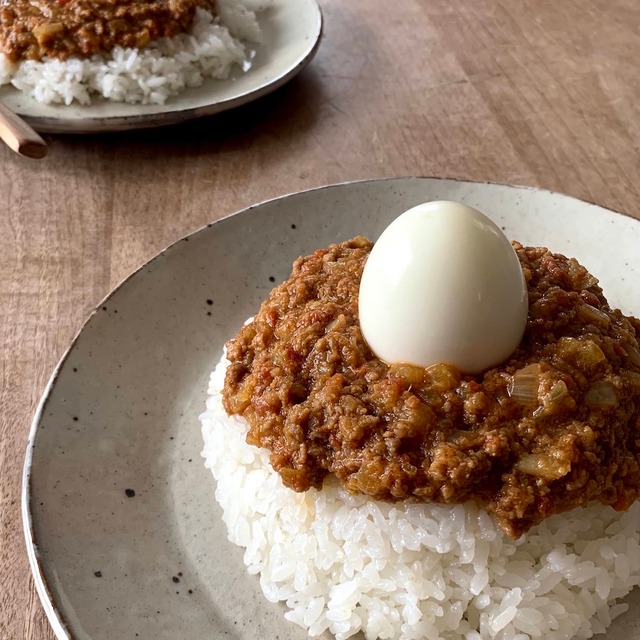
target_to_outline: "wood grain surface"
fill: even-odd
[[[636,0],[412,0],[391,3],[380,0],[320,0],[325,17],[325,37],[316,59],[299,77],[274,94],[232,112],[168,129],[88,137],[46,136],[51,151],[46,159],[35,162],[0,148],[0,327],[2,348],[0,413],[0,640],[54,638],[35,592],[27,561],[20,512],[21,474],[29,424],[51,371],[92,308],[124,277],[167,245],[207,223],[253,203],[309,187],[354,179],[414,175],[449,177],[537,186],[564,192],[640,218],[640,6]]]

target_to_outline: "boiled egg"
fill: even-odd
[[[388,226],[375,244],[365,264],[359,291],[359,317],[363,335],[373,352],[381,359],[389,363],[403,362],[425,367],[438,363],[447,363],[468,374],[477,374],[506,360],[520,343],[525,329],[528,309],[527,287],[519,260],[511,244],[499,227],[485,215],[469,206],[449,201],[435,201],[419,205],[403,213]]]

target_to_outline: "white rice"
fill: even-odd
[[[363,630],[365,638],[503,640],[587,638],[604,630],[628,605],[615,603],[640,583],[640,501],[624,514],[598,505],[550,518],[516,541],[507,538],[484,511],[472,505],[456,506],[386,504],[346,493],[335,484],[326,483],[322,490],[298,494],[284,487],[268,463],[268,453],[245,444],[246,422],[238,417],[227,417],[221,404],[221,390],[227,361],[223,359],[211,376],[206,412],[201,416],[205,462],[217,481],[216,498],[223,510],[230,541],[245,548],[244,560],[250,574],[258,574],[266,599],[285,602],[289,610],[284,616],[316,637],[328,629],[340,640]]]
[[[170,38],[161,38],[140,49],[116,47],[110,54],[95,55],[88,59],[72,58],[65,61],[50,58],[39,61],[28,60],[17,64],[12,63],[0,52],[0,86],[10,84],[40,103],[69,105],[74,101],[84,105],[91,103],[94,96],[101,96],[109,101],[146,104],[162,104],[170,97],[178,94],[188,87],[198,87],[208,78],[227,79],[235,67],[249,69],[251,54],[245,42],[260,43],[261,31],[255,12],[265,9],[271,0],[218,0],[216,17],[199,8],[190,32]]]

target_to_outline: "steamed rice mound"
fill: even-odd
[[[341,640],[362,631],[367,639],[511,640],[585,638],[604,631],[613,619],[629,607],[618,601],[640,583],[640,503],[623,513],[598,505],[551,517],[515,541],[505,535],[485,512],[473,505],[390,504],[348,494],[335,483],[326,481],[322,489],[299,494],[284,487],[268,461],[268,452],[246,445],[247,422],[240,418],[227,416],[220,399],[227,362],[224,358],[211,376],[206,412],[201,416],[205,462],[217,481],[216,498],[223,510],[230,541],[245,548],[244,561],[250,574],[259,574],[261,586],[269,602],[283,601],[288,609],[285,618],[305,628],[313,638],[328,630]]]
[[[8,84],[40,103],[69,105],[75,101],[83,105],[89,105],[97,95],[109,101],[144,104],[163,104],[189,87],[199,87],[207,78],[226,80],[235,69],[249,69],[251,62],[251,52],[246,43],[258,44],[261,39],[261,31],[256,13],[271,5],[271,0],[217,0],[217,16],[198,7],[195,19],[189,31],[170,38],[161,38],[140,49],[116,47],[109,54],[95,55],[90,58],[27,60],[18,64],[11,61],[0,52],[0,87]]]

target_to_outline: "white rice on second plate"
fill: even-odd
[[[227,361],[223,359],[211,376],[206,412],[201,416],[205,462],[217,481],[216,498],[223,510],[230,541],[245,548],[244,560],[250,574],[258,574],[267,600],[286,602],[286,618],[308,630],[309,636],[316,636],[328,629],[340,640],[363,630],[365,638],[503,640],[587,638],[606,629],[612,619],[628,608],[616,602],[640,583],[640,502],[623,514],[599,505],[550,518],[516,541],[507,538],[484,511],[472,505],[455,506],[388,504],[349,494],[328,481],[322,490],[298,494],[284,487],[268,462],[268,453],[245,444],[246,423],[242,418],[227,416],[220,401]]]
[[[95,55],[88,59],[71,58],[65,61],[50,59],[39,61],[28,60],[16,65],[0,52],[0,86],[10,84],[38,102],[49,104],[71,104],[74,100],[83,105],[90,104],[93,96],[101,96],[109,101],[146,104],[162,104],[170,97],[178,94],[187,88],[200,86],[207,78],[227,79],[236,66],[247,69],[250,64],[250,53],[245,42],[260,43],[261,32],[256,13],[271,4],[270,0],[218,0],[216,17],[201,9],[197,10],[196,18],[189,32],[170,38],[160,38],[141,50],[117,47],[108,55]]]

